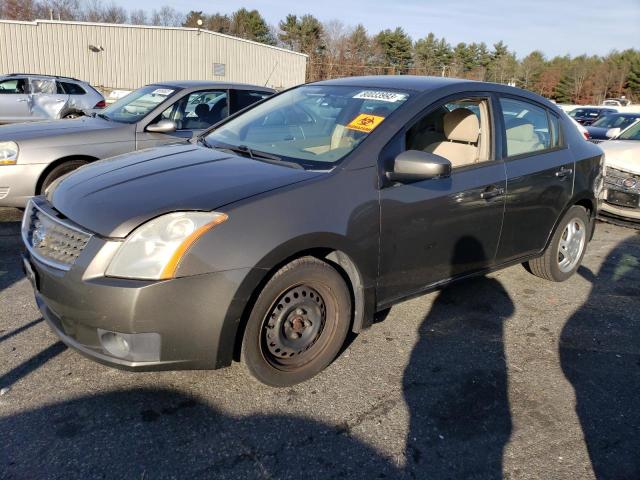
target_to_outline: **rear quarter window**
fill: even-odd
[[[65,93],[69,94],[70,95],[82,95],[86,94],[86,91],[80,86],[76,84],[65,82],[60,82]]]

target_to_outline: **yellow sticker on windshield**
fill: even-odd
[[[349,129],[367,133],[371,132],[374,129],[383,121],[385,117],[367,114],[360,114],[345,127]]]

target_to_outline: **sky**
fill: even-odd
[[[166,4],[182,12],[195,11],[230,13],[242,7],[259,10],[268,22],[275,25],[289,13],[300,14],[311,13],[322,21],[338,20],[352,26],[361,23],[373,34],[383,29],[401,26],[415,41],[431,32],[454,45],[460,42],[484,42],[490,45],[502,39],[520,58],[537,49],[542,51],[549,57],[568,54],[574,56],[582,53],[604,55],[615,49],[640,48],[640,0],[617,0],[610,2],[602,0],[419,0],[325,0],[310,2],[295,0],[219,0],[209,1],[187,0],[137,0],[134,7],[152,10]],[[132,4],[123,0],[116,0],[116,4],[129,8]]]

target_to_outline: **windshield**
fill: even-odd
[[[608,115],[603,117],[592,124],[593,127],[610,128],[619,128],[623,129],[635,122],[639,117],[616,115]]]
[[[269,154],[305,165],[335,164],[352,151],[395,110],[408,99],[409,93],[386,89],[371,89],[356,87],[307,85],[291,90],[262,103],[216,129],[205,138],[206,143],[213,147],[239,147]]]
[[[616,140],[640,140],[640,121],[633,126],[629,128],[617,137]]]
[[[141,88],[127,95],[103,110],[99,115],[112,121],[124,123],[135,123],[144,117],[161,103],[176,93],[178,89],[154,85],[150,85]]]

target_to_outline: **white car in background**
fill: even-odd
[[[636,122],[611,140],[603,142],[598,145],[605,153],[604,187],[602,191],[602,202],[599,213],[612,217],[634,222],[634,226],[640,227],[640,122]]]

